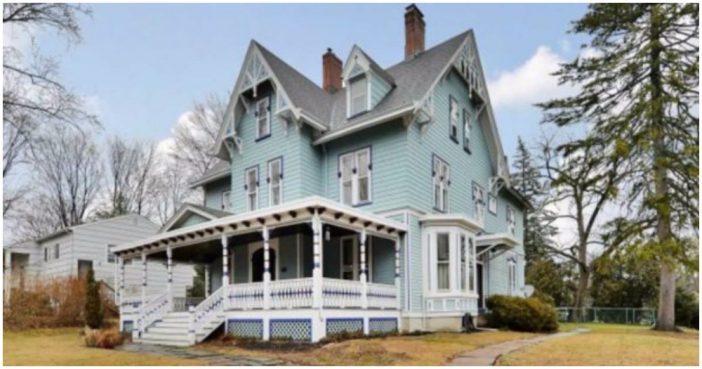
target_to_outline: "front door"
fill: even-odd
[[[358,280],[358,250],[357,238],[354,236],[342,237],[340,241],[341,243],[341,279],[350,280]]]
[[[260,248],[253,253],[251,258],[252,278],[252,282],[259,282],[263,281],[264,267],[264,252],[263,248]],[[276,251],[272,247],[269,251],[269,261],[271,277],[271,280],[276,280]]]
[[[90,260],[78,260],[78,276],[81,278],[86,278],[88,271],[93,269],[93,262]]]

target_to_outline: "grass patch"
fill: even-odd
[[[96,366],[112,366],[131,365],[154,366],[191,365],[207,365],[205,361],[167,357],[162,357],[105,349],[89,348],[85,346],[81,328],[62,328],[58,329],[37,329],[21,331],[5,331],[3,335],[4,340],[3,349],[4,360],[3,364],[7,366],[25,365],[38,366],[52,365],[69,366],[87,365]]]
[[[573,365],[590,366],[613,365],[617,366],[673,365],[698,366],[699,362],[699,332],[695,330],[685,330],[681,332],[661,332],[655,331],[646,326],[587,323],[566,323],[561,325],[561,331],[569,331],[579,327],[590,329],[590,332],[568,337],[549,340],[506,355],[500,358],[498,365],[517,365],[521,366],[542,365]]]
[[[341,342],[331,343],[321,346],[314,346],[307,350],[281,352],[272,350],[253,350],[231,345],[224,345],[220,342],[205,343],[197,347],[227,355],[240,355],[244,356],[273,358],[298,365],[358,366],[373,365],[440,365],[444,364],[461,352],[472,350],[481,347],[506,341],[531,337],[535,334],[514,332],[497,331],[466,334],[456,333],[435,333],[423,335],[407,336],[391,336],[379,338],[354,339]]]

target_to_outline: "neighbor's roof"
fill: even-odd
[[[233,213],[186,202],[181,205],[181,206],[168,221],[167,220],[159,230],[160,233],[168,231],[175,225],[184,220],[191,214],[196,214],[210,220],[221,218],[232,215]]]

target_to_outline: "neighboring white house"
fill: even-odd
[[[11,288],[23,288],[38,280],[42,280],[81,275],[89,269],[94,269],[96,280],[101,280],[114,289],[118,266],[117,259],[110,250],[113,246],[155,235],[160,227],[143,216],[133,214],[129,214],[108,219],[66,228],[38,239],[14,244],[4,248],[4,287],[7,292]],[[151,261],[147,266],[149,274],[147,289],[147,294],[157,294],[166,289],[167,273],[165,264]],[[125,296],[141,294],[142,272],[141,262],[125,264]],[[180,264],[174,270],[174,296],[184,298],[186,289],[192,285],[194,273],[192,265]]]

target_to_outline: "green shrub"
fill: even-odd
[[[487,316],[488,325],[495,328],[503,329],[505,328],[516,331],[535,332],[552,332],[558,330],[557,313],[553,306],[535,297],[526,298],[500,295],[494,295],[487,299],[487,307],[490,312]]]
[[[694,293],[686,289],[680,287],[676,289],[675,304],[675,317],[676,325],[690,328],[699,329],[699,303],[697,298]]]

